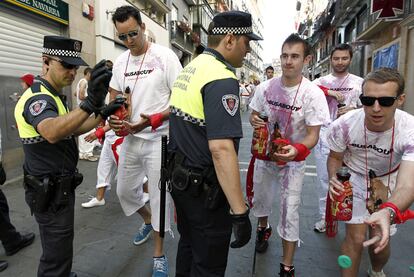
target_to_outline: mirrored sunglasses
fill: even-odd
[[[127,40],[127,37],[133,38],[137,36],[139,32],[138,30],[134,30],[136,31],[131,31],[125,34],[119,34],[118,37],[121,41],[123,41]]]
[[[398,97],[398,96],[393,97],[389,96],[381,97],[375,97],[365,96],[361,94],[359,98],[363,106],[370,106],[374,105],[375,101],[378,100],[379,105],[385,107],[389,107],[393,105],[396,99],[397,101]]]

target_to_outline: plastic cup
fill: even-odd
[[[340,267],[344,269],[346,269],[352,266],[352,261],[349,256],[345,255],[342,255],[338,257],[337,261]]]

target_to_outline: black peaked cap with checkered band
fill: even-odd
[[[45,36],[44,38],[42,54],[57,57],[67,63],[73,65],[86,66],[88,65],[81,57],[82,42],[81,41],[59,36]]]
[[[214,26],[209,33],[209,35],[225,35],[231,33],[235,35],[244,35],[248,37],[252,40],[262,40],[262,38],[257,35],[253,33],[251,14],[240,11],[229,11],[223,12],[218,14],[213,18]]]

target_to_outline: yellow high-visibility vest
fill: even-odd
[[[15,109],[14,114],[15,118],[18,128],[19,135],[22,140],[24,140],[32,138],[41,137],[41,136],[32,125],[28,124],[25,119],[23,115],[24,108],[26,103],[31,97],[42,94],[48,95],[54,99],[58,108],[58,112],[59,116],[64,115],[68,113],[68,111],[59,96],[55,95],[49,91],[42,85],[38,84],[38,86],[34,85],[26,90],[21,97],[17,103]],[[40,91],[35,91],[38,87]]]
[[[173,86],[170,102],[170,105],[172,109],[176,114],[186,116],[186,117],[190,116],[192,122],[202,125],[205,119],[201,91],[204,86],[212,81],[231,78],[238,80],[234,72],[222,62],[212,55],[203,53],[201,54],[187,65],[181,72],[177,78]]]

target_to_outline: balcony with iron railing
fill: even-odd
[[[171,39],[171,43],[176,45],[183,49],[187,50],[191,52],[192,52],[194,48],[194,44],[199,44],[200,42],[200,38],[198,34],[191,29],[188,24],[182,21],[178,21],[174,20],[172,21],[171,22],[171,33],[170,35]]]

